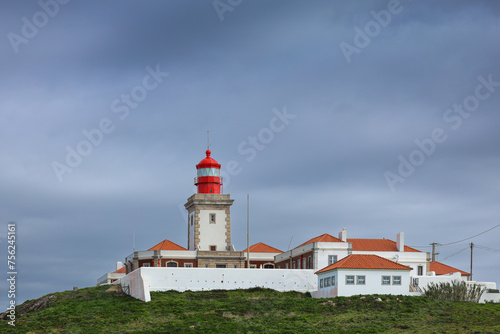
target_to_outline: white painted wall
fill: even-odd
[[[328,260],[329,255],[336,255],[338,261],[345,257],[349,255],[348,248],[349,244],[345,242],[343,243],[319,242],[318,241],[317,246],[316,254],[317,254],[316,258],[318,262],[315,264],[315,268],[318,270],[322,269],[329,265]]]
[[[222,251],[226,250],[226,215],[225,210],[200,210],[199,216],[200,220],[200,239],[199,250],[206,251],[210,251],[210,245],[217,245],[217,251]],[[216,214],[216,223],[214,224],[209,222],[209,216],[212,212]]]
[[[318,288],[318,291],[312,295],[317,298],[329,298],[339,296],[349,296],[363,294],[382,294],[405,295],[409,295],[409,289],[410,279],[409,270],[389,270],[367,269],[338,269],[318,274],[318,287],[320,286],[319,281],[320,279],[328,277],[335,276],[337,285],[326,288]],[[353,275],[355,276],[355,285],[346,285],[346,276]],[[356,275],[365,275],[365,284],[363,285],[356,284]],[[391,285],[382,285],[382,276],[391,276]],[[401,285],[392,285],[392,276],[401,276]]]
[[[120,283],[123,291],[128,294],[137,299],[147,302],[151,300],[150,296],[149,283],[147,278],[142,273],[143,268],[139,268],[128,274],[120,279]]]
[[[417,269],[419,265],[423,266],[423,272],[425,276],[427,268],[427,252],[388,252],[382,251],[378,252],[372,251],[353,251],[352,254],[371,254],[376,255],[401,264],[407,266],[412,267],[412,271],[410,272],[410,276],[417,276]]]
[[[97,279],[97,286],[109,284],[111,284],[113,280],[117,280],[125,276],[125,274],[123,273],[108,273],[104,275]]]
[[[142,267],[122,278],[122,287],[125,285],[130,285],[130,290],[133,297],[146,301],[150,301],[149,291],[165,291],[169,290],[184,291],[190,290],[195,291],[222,289],[228,290],[235,289],[244,289],[256,287],[268,288],[280,291],[288,291],[313,292],[317,290],[317,278],[313,270],[244,269],[222,268],[174,268]]]

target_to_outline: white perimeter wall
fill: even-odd
[[[206,251],[210,251],[210,245],[217,245],[217,251],[222,251],[226,250],[226,210],[200,210],[199,216],[200,220],[200,241],[199,250]],[[212,213],[216,214],[216,223],[214,224],[209,222],[209,214]]]
[[[120,284],[124,292],[128,294],[137,299],[147,302],[151,301],[150,296],[149,284],[147,278],[142,275],[142,268],[140,268],[128,274],[120,279]]]
[[[130,294],[134,297],[146,301],[150,300],[149,291],[166,291],[170,290],[183,291],[197,291],[221,289],[227,290],[238,289],[246,289],[256,287],[268,288],[281,291],[313,292],[317,290],[317,276],[314,274],[315,270],[258,269],[228,268],[178,268],[142,267],[122,278],[121,286],[130,285]]]

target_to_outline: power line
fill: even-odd
[[[448,256],[441,260],[442,261],[443,261],[462,252],[468,249],[469,249],[470,246],[468,246]]]
[[[498,227],[500,227],[500,224],[497,225],[489,229],[477,234],[467,238],[457,241],[445,244],[438,244],[441,246],[445,246],[449,245],[454,244],[468,240],[483,234],[488,232]]]
[[[475,243],[475,247],[476,247],[490,251],[497,252],[499,252],[500,254],[500,250],[494,249],[488,247],[477,245]]]

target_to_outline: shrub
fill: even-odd
[[[449,301],[459,302],[463,301],[472,302],[478,303],[482,295],[485,291],[485,287],[475,284],[467,284],[465,281],[455,280],[451,282],[445,282],[435,283],[431,282],[424,290],[425,296],[432,298]]]

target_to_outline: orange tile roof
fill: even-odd
[[[430,271],[434,271],[437,275],[445,275],[447,274],[459,272],[463,276],[470,276],[470,273],[460,270],[455,268],[436,261],[431,261],[430,264]]]
[[[353,251],[390,251],[397,252],[396,242],[388,239],[349,239],[348,237],[347,242],[351,242]],[[405,252],[421,252],[418,250],[407,246],[404,247]]]
[[[284,252],[276,248],[270,246],[261,242],[258,243],[251,246],[250,247],[250,252],[267,253],[282,253]],[[246,249],[242,251],[245,252],[248,250]]]
[[[412,270],[412,268],[389,260],[376,255],[366,255],[352,254],[316,272],[316,274],[327,271],[335,269],[379,269],[402,270]]]
[[[114,273],[126,273],[126,267],[124,266],[119,269],[113,272]]]
[[[148,248],[149,251],[154,250],[187,250],[187,249],[172,242],[167,239],[166,239],[161,242],[149,249]]]
[[[341,240],[326,233],[314,238],[313,238],[298,246],[295,248],[301,247],[313,242],[342,242]]]

